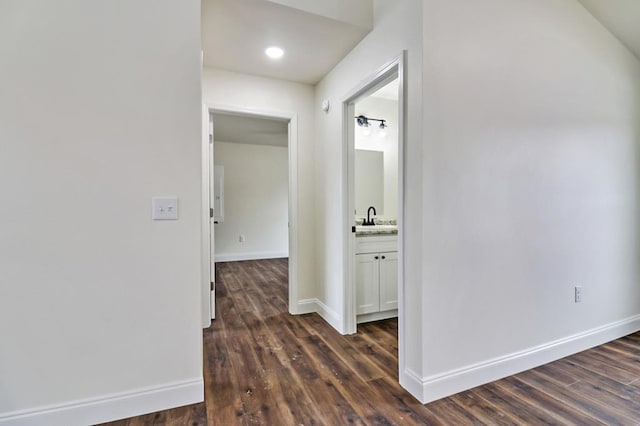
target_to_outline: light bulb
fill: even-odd
[[[272,47],[268,47],[265,51],[265,54],[269,57],[273,59],[278,59],[282,57],[284,53],[283,49],[279,47],[275,46],[270,46]]]
[[[385,138],[386,136],[386,129],[388,126],[386,125],[384,120],[380,122],[380,123],[378,131],[378,136],[382,138]]]

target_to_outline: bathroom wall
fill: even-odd
[[[215,164],[224,166],[224,221],[215,225],[215,261],[228,261],[288,257],[288,147],[215,141]],[[240,235],[244,236],[244,241],[240,243]]]
[[[382,219],[397,219],[397,207],[398,199],[397,195],[398,185],[398,102],[394,100],[383,99],[370,96],[355,104],[355,116],[363,114],[368,117],[387,119],[386,137],[380,137],[377,130],[377,122],[372,122],[371,134],[367,136],[363,135],[362,128],[356,125],[355,132],[355,149],[361,149],[379,151],[383,153],[383,186],[384,204],[378,217]],[[356,213],[356,217],[362,216]]]

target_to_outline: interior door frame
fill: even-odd
[[[396,78],[398,79],[398,180],[398,286],[398,341],[399,373],[405,369],[405,339],[404,264],[404,190],[405,186],[404,153],[406,141],[406,86],[406,51],[402,51],[399,55],[382,66],[362,81],[347,94],[342,100],[343,160],[342,169],[343,207],[343,251],[346,255],[343,260],[344,281],[343,292],[343,329],[346,335],[357,332],[356,312],[355,259],[355,233],[351,231],[354,224],[355,198],[355,175],[354,171],[355,157],[355,103],[373,93]]]
[[[211,296],[211,279],[210,275],[211,267],[210,261],[211,257],[210,234],[210,165],[209,156],[211,147],[210,136],[210,114],[209,107],[203,103],[202,110],[201,166],[201,282],[201,310],[202,328],[208,328],[211,324],[212,315]]]
[[[288,121],[288,212],[289,230],[288,234],[289,250],[289,275],[288,279],[289,313],[298,314],[299,253],[298,246],[298,121],[297,114],[289,112],[263,110],[233,106],[204,103],[208,121],[208,115],[218,113]],[[208,240],[209,232],[206,224],[209,217],[209,167],[214,166],[210,162],[208,156],[208,139],[205,147],[203,138],[202,182],[203,186],[202,211],[203,220],[202,235],[203,242]],[[204,295],[210,293],[210,283],[207,275],[203,277],[203,327],[207,328],[210,324],[210,304]],[[205,248],[203,243],[203,271],[209,268],[209,260],[213,261],[209,248]]]

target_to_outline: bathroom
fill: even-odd
[[[354,163],[355,231],[355,258],[356,322],[361,323],[398,317],[398,278],[397,236],[398,202],[398,83],[397,78],[367,97],[355,103]]]

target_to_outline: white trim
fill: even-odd
[[[400,370],[399,379],[400,385],[419,401],[424,403],[424,401],[420,400],[419,396],[423,395],[424,391],[423,379],[417,374],[409,368],[405,368],[404,370]]]
[[[204,383],[202,377],[191,380],[170,383],[159,386],[143,388],[134,391],[111,394],[95,398],[78,400],[66,403],[39,407],[34,409],[24,410],[0,414],[0,425],[23,426],[31,426],[42,425],[55,426],[87,424],[96,424],[196,403],[204,401]]]
[[[239,253],[217,254],[216,252],[215,258],[215,262],[228,262],[235,261],[256,260],[267,259],[284,258],[288,258],[288,253],[284,252],[252,252],[248,253]]]
[[[299,315],[300,314],[313,313],[317,313],[328,323],[342,334],[346,334],[340,327],[341,323],[339,314],[333,310],[317,298],[308,299],[300,300],[297,305]]]
[[[288,143],[289,187],[289,204],[288,208],[289,222],[289,245],[288,249],[289,261],[288,277],[289,281],[289,292],[288,296],[289,302],[289,312],[292,314],[297,314],[299,281],[298,240],[298,213],[299,209],[298,196],[298,164],[299,160],[298,155],[298,119],[296,114],[290,114],[288,133]]]
[[[201,153],[201,264],[201,305],[202,327],[207,328],[211,325],[212,311],[210,292],[211,272],[210,257],[211,257],[210,234],[210,218],[209,210],[210,206],[209,191],[209,169],[210,165],[209,156],[210,148],[209,138],[211,121],[208,105],[202,104],[202,130]]]
[[[406,131],[408,120],[408,110],[406,102],[407,98],[405,94],[407,89],[406,84],[407,80],[406,75],[407,50],[403,50],[398,60],[398,95],[399,115],[402,119],[398,127],[398,199],[397,203],[398,223],[397,245],[398,257],[398,344],[399,374],[406,369],[406,343],[405,334],[406,326],[405,295],[405,281],[404,277],[405,263],[405,253],[404,249],[405,231],[405,178],[406,174],[405,163]]]
[[[298,306],[297,310],[299,314],[302,314],[317,313],[318,311],[317,299],[303,299],[298,302]]]
[[[355,95],[343,101],[343,202],[344,209],[343,214],[343,234],[344,242],[343,249],[345,254],[344,267],[342,324],[340,328],[348,334],[356,333],[357,329],[356,316],[356,290],[355,286],[356,278],[355,272],[356,268],[356,248],[355,233],[351,232],[354,224],[355,200],[354,192],[355,186],[355,175],[354,171],[355,157],[355,126],[353,117],[355,116],[355,101],[357,97],[363,95]]]
[[[340,322],[340,315],[335,311],[321,301],[316,298],[317,312],[318,314],[333,327],[337,329],[341,334],[345,334],[345,331],[339,328]]]
[[[617,339],[640,330],[640,314],[632,317],[540,345],[521,351],[439,374],[419,379],[421,383],[421,392],[413,395],[422,395],[421,402],[426,403],[493,381],[536,367]],[[415,379],[406,374],[409,381],[403,385],[408,390],[413,393]]]
[[[356,320],[358,324],[369,322],[378,321],[386,319],[394,318],[398,317],[398,310],[396,309],[391,310],[376,312],[365,314],[358,315]]]
[[[218,104],[206,104],[209,112],[216,113],[229,113],[242,116],[249,116],[285,120],[289,122],[288,129],[288,159],[289,203],[288,209],[289,221],[289,281],[288,285],[289,291],[289,313],[298,314],[299,265],[298,240],[298,213],[299,209],[298,184],[298,121],[297,114],[289,112],[266,110]],[[214,255],[216,262],[218,257]]]

